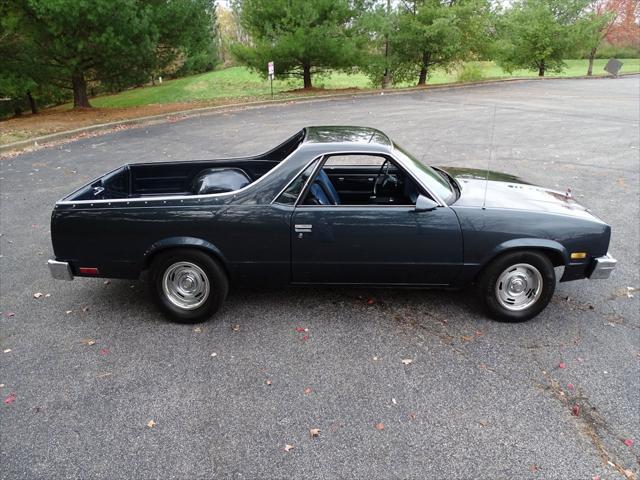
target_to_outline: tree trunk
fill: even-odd
[[[428,72],[430,56],[428,52],[424,52],[423,54],[422,65],[419,76],[418,84],[416,85],[421,86],[426,85],[426,81],[428,76]]]
[[[91,108],[87,94],[87,86],[86,81],[84,77],[84,72],[80,71],[73,74],[72,76],[72,80],[74,103],[74,108]]]
[[[26,93],[32,113],[33,114],[37,114],[38,112],[37,104],[30,91],[27,91]]]
[[[312,87],[311,67],[307,65],[303,65],[303,75],[304,89],[311,89]]]
[[[14,116],[17,117],[21,116],[22,114],[22,109],[18,100],[15,100],[14,103]]]
[[[590,50],[588,67],[587,76],[592,76],[593,72],[593,66],[595,57],[597,50],[596,46]]]
[[[540,77],[544,77],[545,71],[545,65],[544,61],[542,61],[539,63],[539,67],[538,76]]]

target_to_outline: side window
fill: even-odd
[[[284,205],[294,205],[304,186],[316,167],[319,160],[318,159],[314,161],[300,174],[290,184],[277,198],[274,202]]]
[[[361,207],[378,206],[414,206],[420,193],[415,181],[389,157],[373,154],[348,153],[328,156],[322,167],[306,191],[305,198],[298,204],[313,206],[357,206]]]

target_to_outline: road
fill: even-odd
[[[0,478],[54,479],[63,478],[324,478],[484,478],[605,479],[636,475],[640,466],[639,162],[640,76],[610,80],[558,80],[504,84],[243,109],[121,131],[0,160],[1,281],[0,350]],[[218,317],[199,326],[171,324],[160,317],[152,304],[144,282],[90,279],[61,282],[50,279],[45,263],[50,254],[49,219],[53,202],[87,181],[126,162],[200,159],[258,153],[310,124],[351,124],[378,127],[430,164],[487,167],[522,176],[532,182],[564,190],[570,186],[575,196],[613,226],[611,252],[621,262],[610,280],[559,283],[553,301],[539,317],[525,324],[494,323],[485,317],[470,290],[458,292],[341,289],[233,290]],[[321,429],[318,438],[309,435],[311,428]]]

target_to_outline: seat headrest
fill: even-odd
[[[197,174],[194,179],[191,190],[193,194],[200,195],[218,193],[223,193],[237,190],[246,186],[252,182],[249,176],[242,170],[238,168],[212,168],[201,171]]]

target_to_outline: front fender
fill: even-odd
[[[508,251],[519,249],[524,249],[547,250],[553,252],[552,262],[557,266],[567,266],[570,262],[569,254],[564,246],[558,242],[550,239],[532,238],[519,238],[506,241],[498,245],[485,256],[480,263],[480,269],[484,268],[487,264],[497,256]],[[561,265],[556,264],[561,263]]]
[[[154,256],[160,252],[172,248],[194,248],[202,250],[212,255],[216,258],[226,267],[227,263],[225,258],[219,248],[218,248],[210,242],[200,238],[183,236],[179,236],[175,237],[170,237],[154,243],[145,251],[144,258],[144,268],[148,268]]]

